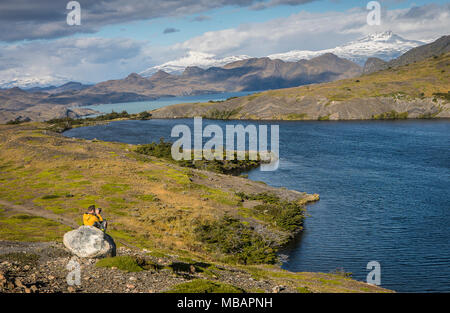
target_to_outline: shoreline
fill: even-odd
[[[0,125],[0,158],[8,161],[0,174],[2,187],[0,197],[4,201],[20,203],[37,216],[44,210],[69,220],[78,221],[80,209],[93,202],[107,209],[107,218],[112,221],[110,232],[112,237],[129,242],[140,249],[186,258],[213,264],[217,267],[233,268],[253,276],[252,287],[240,280],[233,282],[250,292],[265,281],[272,282],[262,289],[267,292],[278,285],[286,286],[287,292],[335,292],[339,291],[384,292],[388,290],[333,274],[317,273],[296,273],[283,270],[277,265],[260,265],[225,263],[217,253],[204,251],[204,246],[194,239],[195,220],[215,220],[226,212],[232,216],[237,216],[247,205],[237,206],[239,198],[233,193],[235,188],[248,194],[254,194],[265,190],[278,192],[281,197],[304,198],[306,194],[273,187],[244,178],[197,170],[184,169],[154,158],[144,161],[137,158],[128,144],[86,140],[71,138],[46,130],[49,125],[41,123],[27,123],[19,125]],[[0,212],[0,225],[7,221],[8,233],[0,235],[0,239],[26,241],[33,238],[37,242],[52,241],[62,235],[57,222],[43,232],[32,219],[26,219],[29,229],[26,235],[12,223],[19,212],[9,205],[2,205]],[[243,221],[252,225],[264,225],[248,215]],[[283,237],[281,232],[265,231],[260,234],[275,235],[282,243]],[[213,279],[198,272],[192,276],[208,280]],[[226,282],[217,272],[213,281]],[[327,285],[328,280],[337,282]],[[172,221],[176,215],[176,222]]]

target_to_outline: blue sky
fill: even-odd
[[[355,0],[336,0],[334,1],[324,0],[307,3],[295,6],[285,5],[274,6],[263,10],[256,10],[246,7],[229,6],[218,9],[209,10],[201,13],[167,18],[159,18],[151,20],[144,20],[114,25],[105,26],[98,32],[87,36],[98,36],[106,38],[119,38],[123,37],[132,38],[138,40],[148,40],[159,45],[171,45],[185,40],[194,36],[198,36],[207,31],[215,31],[227,28],[237,27],[242,24],[262,22],[276,18],[285,18],[293,14],[301,11],[314,12],[320,13],[330,11],[343,12],[350,9],[359,7],[363,8],[367,5],[368,1]],[[444,4],[449,2],[444,0],[438,1],[396,1],[380,1],[383,9],[403,9],[412,7],[425,5],[431,3]],[[166,28],[174,28],[179,31],[168,34],[163,33]],[[193,20],[197,17],[205,17],[209,18],[200,22]],[[82,33],[77,36],[83,36]]]
[[[82,13],[81,26],[68,26],[65,22],[67,12],[64,0],[59,7],[51,0],[37,0],[32,2],[25,0],[6,1],[0,1],[0,84],[11,80],[30,79],[52,81],[75,80],[85,82],[96,82],[109,79],[121,78],[132,72],[140,72],[149,67],[182,57],[193,51],[223,57],[242,54],[258,57],[297,49],[306,50],[318,50],[331,48],[372,33],[390,30],[408,39],[429,40],[447,34],[450,24],[450,1],[410,1],[392,0],[380,1],[382,12],[382,22],[380,26],[369,26],[366,22],[367,11],[366,6],[369,1],[317,0],[226,0],[173,0],[169,1],[149,0],[108,0],[98,1],[80,0]],[[230,1],[237,5],[229,5]]]

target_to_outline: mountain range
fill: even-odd
[[[207,69],[196,67],[187,67],[181,75],[171,75],[161,70],[147,78],[135,73],[131,74],[123,79],[106,81],[90,86],[72,82],[59,87],[40,88],[24,91],[17,87],[0,91],[0,99],[4,101],[0,107],[0,121],[18,115],[33,119],[43,119],[45,116],[37,116],[30,108],[38,105],[71,107],[105,103],[112,103],[151,100],[164,96],[177,96],[202,94],[237,91],[248,91],[289,87],[313,83],[326,82],[358,75],[362,72],[362,68],[353,62],[340,58],[332,54],[327,54],[308,60],[301,60],[297,62],[285,62],[281,60],[272,60],[268,58],[252,58],[233,62],[221,67],[211,67]],[[59,114],[62,110],[53,110]]]
[[[52,115],[48,112],[42,114],[41,110],[47,110],[54,113],[55,117],[64,116],[70,114],[74,116],[93,113],[92,111],[81,109],[65,111],[61,108],[66,108],[96,104],[151,100],[165,96],[179,96],[226,92],[265,90],[294,87],[303,85],[330,82],[358,76],[363,73],[363,67],[353,62],[330,53],[326,53],[308,60],[304,59],[294,62],[266,57],[260,58],[247,58],[228,63],[221,67],[215,66],[206,69],[196,66],[187,66],[181,74],[171,74],[161,70],[148,77],[133,73],[123,79],[105,81],[94,85],[84,85],[80,83],[70,82],[58,87],[35,88],[24,91],[19,88],[0,90],[0,121],[6,121],[20,117],[35,120],[43,120]],[[416,61],[428,56],[434,51],[444,52],[448,47],[448,36],[444,36],[436,42],[418,47],[413,49],[391,62],[400,62],[405,58]],[[381,59],[372,57],[365,65],[364,69],[367,73],[385,68],[387,62]],[[386,36],[371,36],[372,40],[399,42],[398,36],[385,33]]]
[[[296,62],[302,59],[308,60],[327,53],[331,53],[335,55],[353,61],[362,67],[368,58],[378,58],[385,61],[388,61],[397,57],[412,48],[425,44],[426,42],[406,39],[390,31],[372,34],[351,42],[329,49],[315,51],[305,50],[296,50],[268,55],[267,57],[274,60],[277,59],[289,62]],[[238,61],[254,58],[253,56],[243,55],[227,56],[223,58],[219,58],[212,54],[195,51],[189,51],[185,56],[162,64],[145,69],[138,74],[144,77],[149,77],[159,71],[163,71],[170,74],[181,75],[187,67],[198,67],[205,69],[212,67],[222,67],[227,64]],[[38,88],[50,88],[54,86],[58,86],[72,81],[72,79],[59,75],[48,75],[34,76],[30,74],[16,73],[13,79],[0,79],[0,89],[16,87],[38,91]]]
[[[450,118],[450,94],[449,90],[450,82],[450,36],[444,36],[429,44],[414,48],[388,63],[379,59],[375,62],[368,60],[365,67],[366,71],[370,68],[370,72],[356,77],[320,84],[315,84],[297,87],[266,91],[217,103],[187,103],[163,107],[151,112],[154,118],[188,118],[196,116],[202,116],[206,118],[286,120],[342,120],[365,119],[432,118]]]
[[[315,51],[307,50],[294,50],[282,53],[268,55],[267,57],[274,60],[277,59],[289,62],[295,62],[304,59],[308,60],[327,53],[331,53],[335,55],[352,61],[363,66],[368,58],[375,57],[387,61],[394,59],[412,48],[425,44],[425,42],[406,39],[390,31],[372,34],[351,42],[329,49]],[[223,58],[218,58],[214,55],[201,52],[189,51],[187,55],[181,58],[164,63],[160,65],[151,67],[139,73],[141,76],[148,77],[161,70],[171,74],[181,74],[186,67],[194,66],[206,69],[210,67],[220,67],[231,62],[253,58],[246,55],[231,56]]]

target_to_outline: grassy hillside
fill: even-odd
[[[122,257],[116,260],[103,261],[98,267],[88,267],[94,278],[115,275],[114,268],[137,269],[142,277],[142,286],[147,286],[150,278],[145,274],[150,270],[168,281],[155,291],[176,290],[221,287],[221,283],[236,285],[235,290],[256,291],[257,286],[266,286],[260,291],[270,291],[272,287],[282,284],[290,291],[339,292],[385,291],[379,288],[355,281],[343,275],[287,272],[279,268],[275,252],[278,245],[285,242],[301,229],[305,202],[318,199],[307,194],[274,188],[239,177],[180,167],[165,160],[136,153],[136,146],[126,144],[82,140],[67,138],[48,130],[49,124],[26,123],[18,125],[0,125],[0,260],[4,257],[2,252],[4,240],[42,243],[50,241],[61,242],[64,232],[81,224],[81,215],[89,205],[94,204],[104,209],[104,215],[110,222],[109,232],[120,246],[132,249],[125,255],[142,255],[153,260],[135,261]],[[50,272],[64,283],[66,272],[64,266],[70,257],[59,251],[57,256],[62,259],[58,269]],[[101,290],[106,287],[92,279],[83,283],[87,290]],[[176,287],[180,283],[195,279],[210,279],[215,283],[193,283]],[[118,284],[117,291],[137,290],[123,284]],[[175,270],[177,264],[189,270]],[[49,272],[53,264],[41,270]],[[231,281],[236,275],[242,278]]]
[[[382,115],[398,117],[395,113],[385,115],[390,112],[405,113],[400,117],[413,118],[450,117],[449,97],[450,75],[450,53],[433,57],[423,61],[350,79],[346,79],[328,83],[308,85],[299,87],[267,91],[219,103],[189,104],[183,104],[162,108],[152,112],[155,118],[164,118],[202,116],[210,118],[224,116],[228,119],[275,119],[298,120],[353,119],[372,119]]]

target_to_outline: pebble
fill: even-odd
[[[76,291],[77,290],[73,287],[71,286],[70,285],[67,289],[68,292],[72,293]]]
[[[135,287],[135,286],[131,284],[127,284],[126,287],[129,289],[134,289]]]

